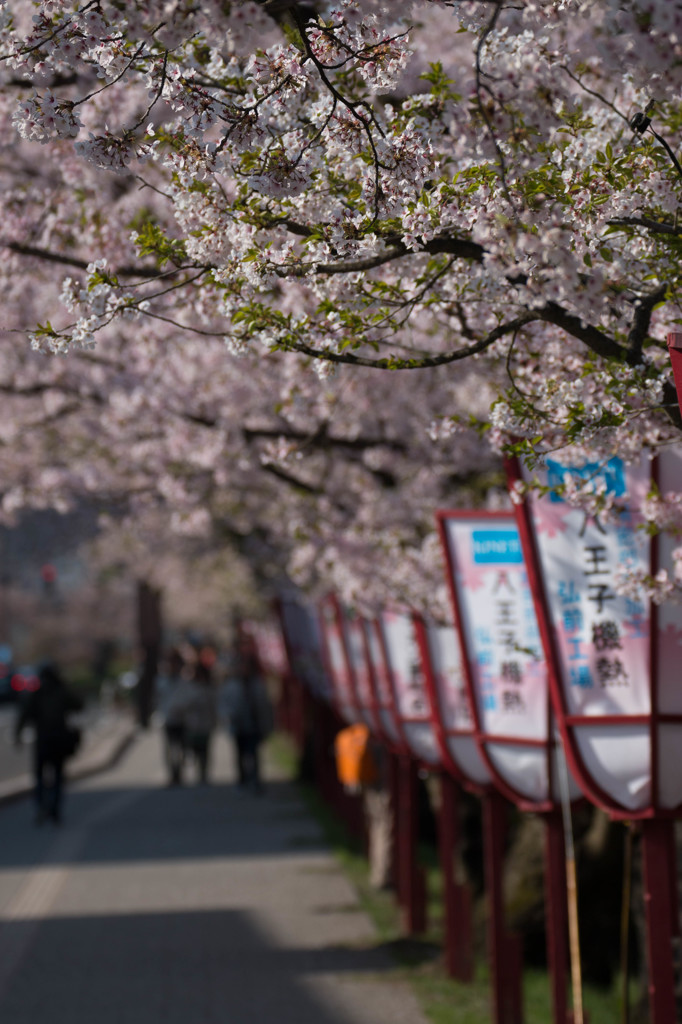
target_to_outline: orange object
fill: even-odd
[[[348,788],[357,789],[363,786],[373,784],[377,779],[377,767],[370,748],[370,733],[368,727],[360,722],[340,730],[334,742],[337,775],[341,783]]]

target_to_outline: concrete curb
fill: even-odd
[[[81,756],[77,756],[66,768],[66,777],[69,782],[80,781],[98,773],[113,768],[134,741],[138,734],[138,726],[131,722],[126,722],[111,735],[103,738],[95,747],[84,752]],[[32,795],[34,784],[30,774],[26,773],[0,783],[0,806]]]

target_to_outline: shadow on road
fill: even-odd
[[[14,973],[0,1001],[1,1018],[13,1024],[35,1024],[42,1020],[55,1024],[158,1024],[254,1024],[347,1024],[349,1018],[311,991],[307,978],[325,973],[382,971],[389,963],[380,951],[327,948],[316,950],[276,949],[247,912],[219,911],[57,918],[43,921],[23,962]],[[25,923],[17,922],[6,927],[15,930],[17,943]]]
[[[39,829],[34,825],[29,800],[0,810],[2,838],[0,845],[0,869],[62,863],[96,863],[271,856],[324,848],[317,829],[303,810],[290,783],[273,782],[262,797],[241,791],[232,785],[187,786],[180,788],[136,787],[77,790],[67,794],[64,826],[58,831],[47,825]],[[75,829],[87,830],[82,843],[71,853],[72,844],[54,841]]]

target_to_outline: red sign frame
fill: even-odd
[[[474,719],[474,733],[482,756],[490,772],[496,788],[521,810],[532,812],[552,812],[559,806],[559,800],[550,796],[558,789],[554,751],[555,745],[552,740],[552,710],[551,701],[547,699],[546,739],[527,738],[511,735],[490,734],[484,730],[479,709],[479,698],[472,668],[472,657],[464,626],[463,613],[455,582],[458,566],[455,555],[449,543],[445,524],[447,520],[466,520],[479,519],[484,523],[509,521],[514,519],[512,511],[468,510],[440,510],[435,513],[447,566],[448,587],[463,656],[462,665]],[[488,750],[489,744],[544,750],[547,784],[548,799],[535,801],[522,792],[501,775]]]
[[[547,664],[551,696],[571,771],[590,801],[604,810],[615,820],[641,820],[655,817],[678,818],[682,813],[682,801],[674,808],[659,807],[657,803],[659,792],[659,726],[667,724],[682,725],[682,714],[669,714],[658,711],[658,657],[657,646],[653,639],[658,630],[658,607],[651,601],[649,608],[649,661],[651,705],[648,713],[625,715],[574,715],[569,713],[561,680],[560,659],[557,642],[554,632],[529,502],[525,500],[515,506],[514,510],[525,557]],[[649,803],[641,808],[626,808],[620,804],[595,781],[586,766],[577,742],[576,729],[598,725],[609,726],[648,725],[651,763],[651,791]],[[519,460],[509,458],[505,460],[510,488],[523,482]],[[650,573],[653,578],[658,570],[658,537],[652,536],[650,546]],[[656,459],[652,462],[652,482],[657,483]]]
[[[318,617],[322,642],[322,651],[325,668],[332,685],[334,708],[342,719],[350,724],[364,720],[360,711],[354,674],[348,653],[344,631],[342,610],[336,595],[328,594],[318,603]],[[337,632],[347,680],[347,697],[344,697],[345,686],[340,685],[329,642],[328,629],[329,623],[325,617],[328,611],[331,615],[331,623]]]
[[[432,724],[440,752],[443,766],[467,791],[480,797],[491,790],[494,786],[492,777],[487,783],[477,782],[468,775],[452,754],[448,741],[449,738],[465,738],[473,740],[480,756],[480,752],[475,735],[475,728],[470,731],[447,729],[444,723],[441,697],[432,662],[428,639],[426,624],[422,616],[415,614],[415,625],[425,678],[425,685],[431,711]],[[473,722],[470,697],[467,686],[467,697]],[[460,643],[458,631],[453,627],[457,635],[457,643]],[[487,770],[487,764],[483,761],[483,765]]]

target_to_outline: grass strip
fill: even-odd
[[[373,889],[369,883],[368,864],[360,845],[322,799],[313,785],[299,780],[298,788],[309,811],[319,825],[325,839],[357,892],[360,905],[373,922],[379,943],[386,947],[395,961],[397,974],[412,986],[425,1016],[434,1024],[492,1024],[490,976],[487,963],[481,958],[477,961],[474,980],[466,985],[451,978],[445,972],[443,958],[443,931],[442,876],[435,852],[427,848],[420,848],[420,858],[427,871],[427,932],[422,936],[406,938],[402,932],[400,913],[393,893]],[[524,1024],[548,1024],[552,1019],[549,975],[546,970],[525,968],[523,980]],[[622,1017],[618,979],[610,990],[585,985],[583,997],[589,1024],[620,1024]],[[286,735],[276,734],[268,743],[268,754],[289,779],[296,780],[298,763],[294,745]],[[633,983],[631,991],[631,1007],[636,1007],[638,1000],[637,986]]]

